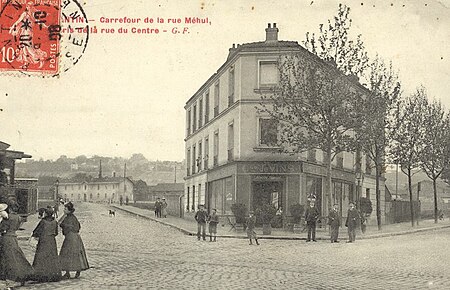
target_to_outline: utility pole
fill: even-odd
[[[175,163],[174,172],[174,183],[178,182],[176,180],[177,166]]]
[[[417,225],[419,225],[420,209],[420,201],[419,197],[421,189],[421,182],[418,182],[417,187],[417,215],[416,222],[417,220]]]

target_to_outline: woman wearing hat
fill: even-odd
[[[65,216],[60,225],[62,229],[65,238],[59,254],[61,267],[61,270],[66,272],[63,278],[70,278],[70,271],[76,271],[75,279],[79,277],[81,271],[89,269],[89,266],[84,246],[81,238],[79,234],[80,228],[80,224],[78,220],[73,213],[75,210],[73,204],[69,201],[65,206],[64,210]]]
[[[3,203],[2,206],[9,217],[3,219],[0,224],[0,232],[2,236],[1,241],[1,248],[0,275],[1,279],[7,281],[7,284],[9,284],[8,280],[19,282],[23,285],[28,278],[33,273],[33,269],[18,244],[16,232],[18,230],[21,223],[21,217],[15,212],[18,205],[14,204],[5,207]]]
[[[38,281],[42,282],[53,281],[59,281],[61,278],[61,271],[60,267],[56,241],[55,237],[58,235],[58,225],[53,216],[55,212],[50,208],[46,208],[43,217],[31,235],[38,240],[38,242],[33,263],[34,273],[33,278]]]

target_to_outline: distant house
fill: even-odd
[[[418,196],[420,201],[421,207],[421,217],[432,216],[434,212],[434,197],[433,182],[430,180],[423,180],[419,182],[412,185],[413,200],[417,200]],[[450,209],[448,205],[450,198],[450,186],[443,182],[439,180],[437,182],[437,199],[438,209],[446,210]]]
[[[184,194],[184,183],[160,183],[151,187],[151,194],[155,197],[159,197],[161,198],[169,196],[180,196]]]
[[[182,199],[184,195],[184,183],[160,183],[151,187],[151,194],[154,201],[158,196],[162,201],[164,198],[167,203],[167,211],[169,215],[178,216],[182,217],[184,212],[184,207]]]
[[[129,202],[134,202],[134,196],[133,191],[134,183],[130,178],[116,177],[103,177],[101,178],[96,178],[89,181],[75,182],[68,180],[62,180],[57,187],[58,194],[65,199],[73,201],[118,203],[122,197],[124,203],[128,197]]]

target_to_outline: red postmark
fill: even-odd
[[[0,71],[39,72],[43,74],[54,74],[58,73],[59,67],[61,28],[60,22],[61,14],[61,0],[1,0],[0,23]]]

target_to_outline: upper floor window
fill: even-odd
[[[187,172],[188,177],[190,175],[191,157],[191,151],[189,147],[187,150],[186,156],[186,160],[187,164],[186,163]]]
[[[336,155],[336,162],[337,162],[336,164],[337,168],[343,168],[344,160],[344,154],[345,153],[341,152]]]
[[[210,101],[209,100],[209,91],[207,91],[205,95],[205,122],[206,124],[209,120]]]
[[[202,143],[203,142],[199,141],[198,146],[198,158],[196,159],[197,171],[200,172],[202,167]]]
[[[197,146],[193,145],[192,150],[192,174],[195,174],[196,170],[195,171],[196,165],[196,147]]]
[[[216,117],[219,113],[219,107],[220,89],[220,85],[218,81],[215,85],[214,92],[214,117]]]
[[[187,110],[187,135],[190,135],[191,125],[191,110],[189,110],[191,109]]]
[[[316,160],[316,150],[314,149],[309,149],[307,152],[307,160],[313,162],[317,161]]]
[[[367,174],[371,174],[372,172],[372,166],[371,161],[369,157],[369,156],[366,155],[366,164],[365,173]]]
[[[234,160],[234,124],[232,123],[231,122],[228,126],[228,161],[230,161]]]
[[[199,101],[198,116],[199,114],[198,123],[198,128],[201,128],[203,124],[202,123],[203,107],[203,99],[200,99]]]
[[[192,119],[193,119],[192,123],[193,129],[192,127],[192,132],[195,132],[196,130],[197,111],[197,106],[196,103],[193,107],[193,114]]]
[[[270,87],[274,86],[278,84],[278,69],[277,62],[275,61],[260,61],[259,64],[259,86],[262,87]]]
[[[259,145],[274,147],[277,146],[278,140],[278,124],[276,120],[272,119],[260,118],[259,121]]]
[[[228,106],[231,106],[234,102],[235,81],[235,71],[233,66],[229,71],[229,89],[228,102]]]
[[[219,146],[219,131],[215,131],[217,132],[214,132],[214,136],[213,153],[213,166],[217,166],[218,164]]]
[[[204,161],[204,169],[208,169],[209,153],[209,139],[207,136],[205,139],[205,149],[204,147],[205,152]]]

